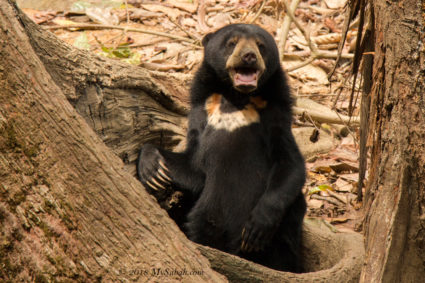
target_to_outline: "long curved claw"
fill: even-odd
[[[169,183],[173,180],[164,172],[163,168],[159,168],[158,171],[157,177],[162,181],[166,183]]]
[[[156,173],[158,174],[154,177],[162,183],[169,184],[169,181],[167,180],[162,176],[161,176],[159,172]]]
[[[165,165],[164,161],[160,159],[159,161],[159,165],[167,172],[169,172],[169,170],[167,166]]]
[[[151,179],[151,180],[145,182],[149,185],[149,187],[157,191],[162,190],[166,189],[165,188],[165,187],[158,183],[155,179]]]
[[[242,251],[245,251],[246,249],[246,245],[245,241],[242,241],[241,248]]]
[[[153,178],[150,180],[155,184],[157,188],[165,190],[166,189],[164,185],[163,185],[155,179]]]
[[[157,191],[158,191],[158,187],[157,189],[152,183],[149,182],[151,181],[146,181],[146,185],[148,185],[148,187]]]

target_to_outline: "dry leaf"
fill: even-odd
[[[332,224],[339,224],[348,222],[351,219],[345,218],[329,218],[328,221]]]
[[[166,3],[168,3],[172,6],[180,9],[183,10],[192,14],[196,12],[198,7],[198,1],[194,1],[182,0],[167,0]]]
[[[329,167],[337,173],[348,172],[358,172],[359,168],[357,163],[347,162],[340,162],[342,163],[333,164],[329,166]]]
[[[91,8],[86,8],[85,11],[86,14],[93,22],[106,25],[117,25],[119,22],[119,18],[116,14],[112,14],[111,12],[112,8],[108,7],[109,8],[89,7]]]
[[[219,13],[207,19],[207,24],[215,30],[220,28],[224,26],[232,23],[232,19],[230,15],[226,13]]]
[[[351,192],[353,186],[352,183],[349,182],[341,178],[338,178],[334,185],[336,187],[336,191],[345,192]]]
[[[153,12],[161,12],[163,13],[174,20],[176,20],[178,16],[184,14],[181,10],[173,8],[170,8],[162,5],[152,4],[143,4],[142,7],[147,10]]]
[[[306,81],[313,81],[323,85],[328,85],[329,81],[328,80],[327,73],[321,68],[310,64],[308,65],[290,72],[289,75],[293,76],[305,82]],[[285,69],[288,69],[296,66],[304,62],[305,61],[299,60],[285,60],[284,58],[283,66],[284,64]]]
[[[313,171],[319,173],[331,173],[332,171],[332,169],[328,166],[319,166],[315,167]]]
[[[348,0],[324,0],[328,8],[333,9],[339,9],[344,7],[347,1]]]
[[[40,24],[47,22],[53,19],[57,14],[57,12],[53,11],[42,11],[30,9],[23,9],[23,10],[35,23]]]
[[[308,199],[308,206],[309,208],[318,209],[322,208],[324,205],[323,206],[323,201],[314,199],[310,199],[309,201]]]

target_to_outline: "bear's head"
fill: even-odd
[[[280,67],[278,51],[276,44],[272,36],[268,32],[256,25],[244,24],[233,24],[224,27],[213,33],[208,34],[203,38],[202,43],[204,47],[204,63],[211,67],[222,82],[229,83],[238,91],[244,93],[249,93],[254,91],[260,87]]]

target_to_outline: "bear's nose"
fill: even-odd
[[[247,64],[255,64],[257,60],[256,54],[253,52],[250,51],[242,55],[242,61]]]

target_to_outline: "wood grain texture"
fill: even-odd
[[[425,184],[423,176],[425,175],[425,145],[424,141],[425,131],[425,105],[424,101],[425,85],[425,59],[423,46],[424,38],[424,24],[425,6],[423,1],[408,0],[393,2],[378,0],[372,2],[375,22],[374,63],[373,67],[370,100],[368,143],[371,147],[371,161],[367,189],[365,197],[366,218],[364,223],[366,234],[366,260],[362,272],[361,282],[421,282],[425,276]]]

